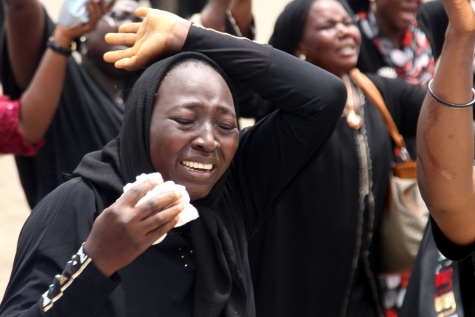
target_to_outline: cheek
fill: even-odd
[[[226,164],[229,165],[233,158],[237,149],[239,141],[239,135],[237,132],[236,135],[232,136],[221,141],[221,150],[224,156]]]

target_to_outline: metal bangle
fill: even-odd
[[[440,98],[436,96],[432,90],[431,85],[433,81],[433,79],[431,79],[428,85],[428,89],[429,93],[434,100],[443,105],[451,108],[458,109],[465,109],[471,107],[475,104],[475,89],[472,88],[473,97],[472,101],[466,104],[455,104],[445,101]]]

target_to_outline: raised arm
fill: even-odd
[[[226,20],[227,18],[234,29],[232,32],[236,33],[235,35],[251,38],[254,36],[252,28],[253,28],[252,1],[250,0],[209,0],[201,12],[201,21],[203,26],[209,28],[224,32],[226,31]]]
[[[305,171],[316,158],[331,135],[341,115],[346,98],[346,91],[341,80],[326,71],[266,45],[261,44],[183,23],[176,19],[167,23],[167,19],[161,11],[148,10],[148,14],[142,25],[125,26],[118,30],[130,34],[108,34],[105,39],[115,44],[127,44],[135,46],[121,52],[110,52],[105,55],[105,59],[111,62],[116,62],[116,66],[132,69],[145,66],[158,57],[170,52],[171,46],[161,46],[163,35],[172,43],[181,43],[173,49],[199,52],[209,57],[219,64],[233,80],[238,80],[271,103],[274,109],[280,109],[242,134],[238,151],[235,156],[232,168],[236,168],[235,179],[236,191],[246,193],[241,195],[248,219],[250,233],[270,209]],[[182,28],[184,32],[179,36],[177,30]],[[183,44],[183,38],[186,34],[186,40]]]
[[[442,104],[427,94],[420,115],[417,135],[418,153],[418,180],[422,195],[429,208],[431,215],[445,236],[454,243],[460,245],[467,245],[475,242],[475,194],[473,160],[474,156],[472,107],[455,109]],[[472,90],[472,77],[473,55],[475,44],[475,16],[469,0],[443,0],[450,21],[446,35],[439,66],[431,86],[433,93],[441,99],[449,103],[463,105],[471,102],[474,98]]]
[[[9,59],[16,83],[22,89],[26,89],[34,74],[37,68],[44,50],[46,41],[44,37],[45,17],[45,11],[41,4],[36,0],[2,0],[4,8],[6,27],[5,28]]]
[[[45,52],[40,64],[32,80],[24,94],[21,101],[21,105],[19,125],[19,129],[27,143],[34,144],[41,140],[47,131],[56,111],[63,87],[64,79],[68,57],[49,48]],[[89,22],[81,26],[67,30],[58,25],[53,34],[53,41],[62,48],[68,49],[73,40],[94,29],[102,15],[110,8],[112,4],[106,8],[103,0],[100,2],[92,1],[88,4],[89,16]]]

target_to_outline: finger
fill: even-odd
[[[135,12],[137,16],[144,17],[151,11],[153,10],[152,8],[140,7],[138,8],[137,8]]]
[[[146,235],[149,240],[150,245],[152,244],[159,239],[165,234],[167,233],[174,228],[177,223],[178,223],[179,219],[178,216],[171,221],[156,229],[152,231],[151,231]]]
[[[161,213],[162,211],[167,210],[173,206],[179,204],[179,200],[182,196],[181,192],[173,190],[168,190],[168,191],[161,193],[150,198],[145,201],[135,208],[135,214],[137,215],[137,219],[143,220],[148,218],[157,213]],[[171,218],[164,220],[163,223],[167,222],[171,220]]]
[[[115,4],[116,2],[116,0],[112,0],[109,4],[106,9],[108,13],[109,10],[110,11]]]
[[[129,71],[135,71],[140,69],[144,67],[143,66],[137,62],[137,60],[136,56],[134,56],[130,58],[124,58],[118,61],[114,64],[116,68],[120,68],[125,69]]]
[[[123,24],[119,26],[118,31],[120,33],[137,33],[139,29],[142,24],[142,22],[136,22],[132,23],[129,23]]]
[[[161,183],[154,180],[150,179],[132,187],[117,200],[118,204],[125,205],[131,207],[135,207],[138,201],[144,196],[151,190]]]
[[[128,48],[130,49],[111,51],[104,54],[104,59],[106,62],[113,63],[118,63],[120,60],[130,58],[134,55],[132,48]],[[124,68],[117,65],[115,65],[115,67],[120,68]]]
[[[105,3],[105,0],[100,0],[98,1],[92,1],[90,2],[94,2],[98,3],[99,9],[100,7],[100,12],[103,14],[107,12],[107,7]]]
[[[179,214],[183,211],[184,207],[182,203],[180,203],[173,205],[166,209],[162,211],[156,213],[146,219],[142,222],[143,226],[143,231],[149,233],[154,231],[162,227],[167,226],[170,222],[174,222],[173,226],[164,232],[168,232],[179,220]]]
[[[105,36],[105,41],[110,44],[117,45],[122,45],[133,46],[135,43],[136,38],[136,34],[134,33],[107,33]]]
[[[95,1],[90,1],[88,6],[89,12],[89,22],[86,24],[89,24],[91,26],[91,30],[93,27],[94,29],[97,22],[102,16],[100,5]]]

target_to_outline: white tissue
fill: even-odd
[[[187,223],[198,218],[199,216],[198,212],[194,206],[190,204],[190,199],[189,195],[184,186],[176,184],[172,181],[168,181],[163,184],[163,179],[160,173],[153,173],[149,174],[142,174],[136,177],[136,181],[133,183],[129,183],[125,185],[123,189],[125,194],[132,187],[142,183],[147,180],[153,179],[160,183],[137,202],[136,206],[138,206],[144,202],[152,197],[157,195],[165,191],[172,190],[176,190],[182,193],[182,198],[181,196],[180,201],[184,206],[184,210],[180,214],[178,223],[174,226],[177,227],[182,226]],[[161,242],[166,237],[166,233],[163,236],[152,244],[157,244]]]
[[[66,0],[61,9],[58,20],[58,24],[66,29],[70,29],[76,27],[89,21],[89,13],[87,7],[90,0]],[[108,6],[111,2],[111,0],[105,0],[105,5]]]

